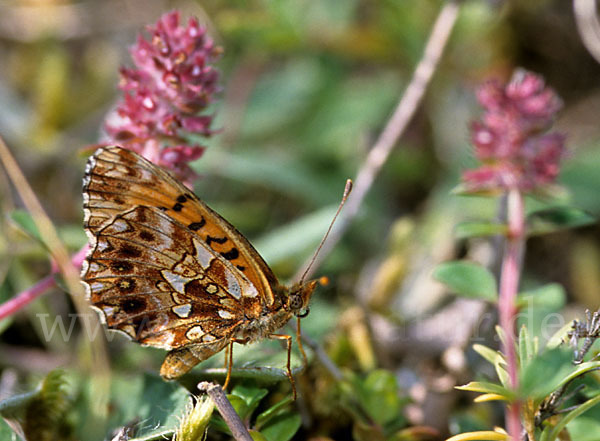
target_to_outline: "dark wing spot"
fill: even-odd
[[[204,289],[204,285],[200,281],[195,279],[189,282],[185,285],[184,291],[187,296],[193,298],[201,298],[207,295]]]
[[[134,279],[127,278],[123,278],[117,282],[117,286],[119,290],[122,294],[125,294],[130,293],[134,291],[136,287],[136,283]]]
[[[158,206],[157,208],[162,211],[164,212],[168,211],[168,208],[162,206]]]
[[[215,238],[211,236],[207,236],[206,240],[206,244],[210,246],[211,242],[215,242],[219,244],[224,244],[228,239],[227,237],[217,238]]]
[[[236,268],[241,271],[245,271],[246,269],[246,267],[241,265],[236,265]]]
[[[179,212],[182,210],[183,206],[181,203],[177,202],[172,208],[174,211]]]
[[[140,239],[141,239],[147,242],[152,242],[155,240],[155,236],[150,232],[145,230],[141,230],[139,234]]]
[[[120,247],[119,252],[123,257],[136,258],[141,256],[142,255],[142,251],[134,246],[132,245],[127,244]]]
[[[187,199],[186,195],[181,195],[177,197],[176,201],[180,203],[185,203]]]
[[[194,222],[189,224],[188,227],[190,229],[194,231],[197,231],[202,228],[206,225],[206,222],[204,218],[202,217],[200,222]]]
[[[112,261],[111,266],[112,270],[118,273],[128,273],[132,271],[133,267],[131,263],[123,261]]]
[[[239,253],[238,249],[234,247],[230,250],[226,252],[222,252],[221,254],[225,259],[229,260],[233,260],[239,257]]]
[[[129,314],[133,314],[141,312],[146,306],[145,301],[140,298],[132,298],[122,302],[121,307],[125,313]]]

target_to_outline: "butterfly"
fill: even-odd
[[[295,397],[295,388],[290,366],[291,336],[275,333],[294,316],[300,318],[307,314],[310,298],[319,281],[298,282],[289,287],[281,285],[265,261],[241,233],[167,172],[131,150],[113,146],[98,149],[89,159],[85,171],[83,186],[84,227],[89,239],[89,251],[82,269],[82,279],[92,306],[101,312],[101,316],[108,327],[122,332],[140,344],[169,350],[160,369],[160,375],[167,380],[178,378],[200,362],[227,348],[229,356],[226,386],[231,376],[233,343],[247,344],[266,338],[284,340],[287,345],[287,373]],[[305,361],[306,356],[298,339],[298,345]]]

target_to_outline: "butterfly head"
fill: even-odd
[[[325,285],[328,283],[328,279],[325,277],[320,278],[320,279],[307,282],[300,282],[295,284],[290,288],[288,296],[287,305],[288,310],[292,312],[297,317],[302,318],[308,315],[309,311],[309,303],[313,292],[318,284]]]

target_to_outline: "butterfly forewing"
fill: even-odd
[[[92,304],[103,312],[108,326],[122,331],[142,344],[171,349],[195,346],[197,355],[214,353],[250,326],[266,311],[281,306],[281,302],[275,302],[272,287],[278,285],[275,277],[258,254],[239,232],[203,203],[185,187],[164,171],[132,152],[118,147],[100,148],[89,161],[84,180],[84,225],[90,239],[90,249],[82,277],[87,286]]]
[[[117,147],[106,147],[98,150],[88,163],[84,180],[84,204],[85,218],[84,225],[93,244],[97,232],[118,215],[136,206],[155,207],[197,235],[211,249],[227,260],[257,288],[266,305],[274,304],[273,287],[277,286],[277,280],[268,266],[252,246],[234,227],[203,203],[188,189],[163,170],[133,152]]]

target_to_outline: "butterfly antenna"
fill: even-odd
[[[347,179],[342,199],[334,216],[316,251],[312,257],[303,274],[300,280],[300,284],[303,283],[305,278],[309,272],[313,265],[317,257],[333,227],[333,226],[345,203],[352,190],[353,184],[352,179]]]

